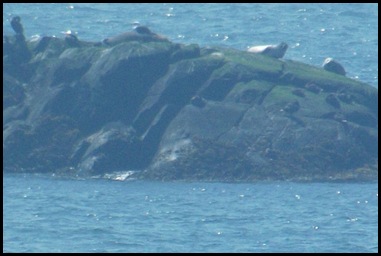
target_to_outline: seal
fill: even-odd
[[[35,47],[33,48],[32,48],[34,53],[36,54],[40,52],[45,51],[49,44],[52,38],[53,37],[44,36],[43,37],[39,37],[35,39],[36,43]]]
[[[279,43],[281,44],[275,45],[268,45],[256,46],[250,47],[247,51],[251,53],[257,53],[262,54],[275,58],[283,58],[283,57],[285,54],[288,47],[287,43],[283,42]]]
[[[152,35],[155,34],[151,32],[148,27],[144,26],[138,26],[134,29],[138,34],[147,35]]]
[[[323,89],[317,85],[313,83],[306,83],[304,87],[309,91],[314,92],[312,93],[318,94],[323,91]]]
[[[79,47],[80,45],[80,43],[77,37],[74,35],[70,33],[69,35],[69,33],[65,35],[65,42],[71,47]]]
[[[332,94],[330,94],[326,97],[325,101],[334,107],[340,109],[341,104],[340,103],[339,101],[334,94],[330,93]]]
[[[123,42],[132,41],[142,41],[146,42],[151,41],[167,41],[169,40],[165,37],[152,32],[147,27],[143,26],[138,26],[132,31],[121,34],[114,37],[104,39],[102,42],[106,45],[110,45],[112,46]]]
[[[193,97],[192,97],[190,101],[192,105],[197,106],[195,107],[203,108],[206,104],[205,98],[204,100],[201,96],[197,95]]]
[[[286,113],[292,114],[296,112],[300,109],[300,105],[298,101],[296,100],[294,101],[293,101],[285,105],[285,107],[280,111],[288,112]]]
[[[292,89],[292,94],[293,94],[300,97],[305,98],[305,94],[302,89],[294,89],[293,91]]]
[[[322,65],[324,69],[324,70],[345,76],[346,74],[346,72],[342,65],[336,61],[332,58],[326,58]]]

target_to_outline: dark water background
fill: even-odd
[[[378,183],[311,183],[263,182],[248,184],[122,181],[126,176],[111,176],[107,179],[93,179],[81,180],[59,179],[51,176],[3,174],[3,251],[22,252],[378,252]],[[196,43],[202,46],[225,46],[244,50],[250,46],[262,44],[276,44],[284,40],[290,46],[284,58],[319,66],[326,57],[333,57],[343,64],[350,76],[378,88],[378,4],[3,4],[3,34],[13,34],[8,21],[13,14],[21,16],[26,36],[43,35],[62,37],[62,32],[70,30],[82,40],[97,41],[131,29],[138,22],[178,43]]]

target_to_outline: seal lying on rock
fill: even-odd
[[[144,26],[137,26],[133,31],[124,33],[116,36],[114,37],[104,39],[103,42],[106,45],[115,45],[123,42],[130,41],[146,41],[144,42],[151,41],[168,41],[168,39],[162,36],[152,32],[146,27]]]
[[[197,95],[197,96],[192,97],[190,103],[191,101],[191,104],[195,106],[200,108],[204,107],[206,103],[205,99],[204,99],[201,97]]]
[[[276,58],[282,58],[285,54],[288,47],[288,46],[286,43],[282,42],[280,44],[276,45],[270,45],[254,46],[249,48],[248,51],[249,52],[254,53],[258,53],[262,54]]]
[[[71,47],[79,47],[80,45],[80,43],[78,39],[74,34],[68,33],[65,36],[65,42]]]
[[[322,65],[325,70],[338,74],[345,76],[346,74],[346,72],[342,65],[338,63],[338,62],[331,58],[326,58]]]

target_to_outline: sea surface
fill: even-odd
[[[252,184],[176,182],[154,182],[130,180],[127,173],[108,175],[101,179],[65,179],[49,175],[4,173],[3,178],[3,252],[378,252],[378,183],[315,183],[257,182]],[[13,15],[20,15],[27,39],[37,35],[63,37],[63,33],[69,31],[76,34],[80,40],[97,41],[130,30],[137,24],[148,26],[154,32],[167,36],[171,41],[187,44],[196,43],[202,46],[220,46],[245,50],[252,45],[277,44],[283,41],[290,45],[284,58],[320,66],[326,57],[331,57],[339,61],[346,69],[347,76],[378,88],[378,4],[167,4],[3,4],[3,35],[13,34],[9,21]]]
[[[5,174],[3,184],[3,252],[10,252],[378,252],[378,183],[314,183],[262,182],[247,184],[178,182],[120,181],[109,179],[96,179],[78,180],[57,178],[46,175]]]

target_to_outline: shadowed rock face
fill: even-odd
[[[376,179],[378,175],[378,90],[372,87],[319,68],[288,60],[281,60],[232,49],[209,48],[201,49],[196,45],[175,44],[167,41],[153,42],[130,41],[108,46],[81,41],[74,47],[64,39],[48,38],[26,42],[31,56],[25,57],[25,48],[17,52],[17,38],[7,37],[7,48],[16,50],[3,51],[3,171],[55,172],[66,175],[101,175],[115,171],[145,170],[134,174],[139,178],[170,180],[182,179],[190,180],[243,181],[275,179],[306,180],[353,180]]]

